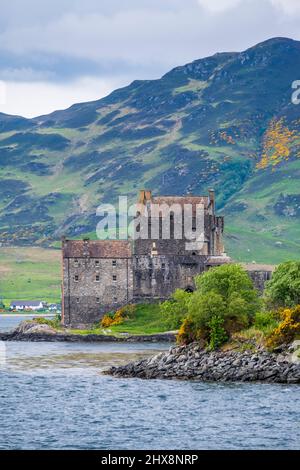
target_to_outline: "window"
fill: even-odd
[[[96,282],[100,282],[100,276],[98,275],[96,275],[96,280],[95,278]]]
[[[115,275],[113,275],[113,281],[116,281],[117,280],[117,276]]]
[[[95,262],[95,266],[98,267],[99,267],[99,263],[100,265],[99,260],[96,260]]]
[[[114,303],[117,303],[118,302],[118,298],[116,297],[114,297],[113,300]]]
[[[96,299],[96,303],[100,303],[100,298],[98,296]]]
[[[78,267],[79,263],[78,259],[75,259],[74,262],[74,266],[77,267]]]
[[[76,298],[76,303],[79,303],[80,302],[80,298]]]
[[[115,260],[112,261],[112,266],[115,267],[117,266],[117,261]]]
[[[165,263],[162,263],[162,269],[165,269]]]
[[[74,276],[74,281],[77,282],[79,281],[79,276],[77,275]]]

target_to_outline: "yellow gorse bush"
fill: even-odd
[[[291,148],[297,139],[299,139],[299,134],[297,135],[296,131],[290,129],[286,126],[283,118],[280,119],[272,119],[264,135],[263,142],[263,146],[261,158],[257,165],[257,169],[264,169],[270,166],[274,167],[283,161],[290,159]]]
[[[296,335],[300,334],[300,305],[295,306],[297,307],[291,308],[286,308],[280,311],[280,315],[281,321],[279,325],[273,331],[268,338],[266,344],[268,348],[273,348],[281,344],[286,343],[293,341]]]
[[[194,336],[192,330],[192,325],[191,321],[187,318],[185,318],[181,325],[177,335],[176,339],[179,344],[188,344],[193,341],[194,341]]]
[[[106,314],[103,318],[101,322],[101,327],[103,328],[107,328],[115,325],[119,325],[123,323],[125,320],[133,317],[135,313],[135,305],[130,304],[120,308],[113,315],[111,314]]]

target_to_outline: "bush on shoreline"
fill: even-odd
[[[292,261],[283,263],[278,266],[273,274],[272,279],[267,283],[264,295],[265,301],[267,308],[279,310],[279,308],[288,307],[294,307],[300,304],[300,261]]]
[[[173,308],[173,316],[179,323],[181,319],[181,326],[177,338],[179,343],[187,344],[196,340],[204,340],[211,350],[221,346],[233,332],[239,331],[247,327],[253,322],[255,314],[260,307],[260,300],[251,280],[248,275],[240,265],[229,264],[214,268],[195,278],[196,291],[191,294],[177,292],[173,299],[173,303],[161,304],[161,313],[168,312],[168,318],[172,317],[172,306]]]
[[[57,329],[61,328],[61,317],[58,313],[53,319],[49,319],[42,317],[37,317],[32,320],[33,321],[38,324],[44,324],[49,326],[55,329]]]
[[[250,278],[240,265],[233,264],[216,267],[195,278],[196,291],[190,295],[177,289],[171,300],[161,304],[161,313],[175,325],[180,325],[177,341],[182,344],[188,344],[197,340],[210,349],[217,349],[232,337],[240,337],[253,342],[259,340],[259,344],[273,350],[277,345],[289,343],[300,336],[300,262],[287,262],[278,266],[271,281],[268,282],[263,299],[260,298]],[[235,334],[240,332],[240,336]]]
[[[293,341],[297,335],[300,335],[300,305],[295,306],[297,307],[291,308],[285,308],[280,311],[280,318],[281,320],[277,327],[272,331],[267,340],[266,345],[268,348],[273,349],[277,346]]]
[[[184,319],[188,313],[189,299],[190,301],[191,294],[184,291],[178,288],[173,294],[170,300],[168,300],[160,304],[160,310],[167,328],[174,329],[178,329],[181,325]]]

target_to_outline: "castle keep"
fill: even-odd
[[[230,262],[229,258],[225,255],[222,238],[224,226],[224,218],[215,215],[215,196],[213,190],[206,196],[188,196],[180,197],[166,196],[154,197],[150,191],[140,191],[137,215],[140,221],[137,231],[145,229],[149,237],[130,240],[71,240],[63,239],[62,245],[63,267],[63,299],[62,320],[65,325],[76,326],[92,324],[100,319],[106,313],[128,303],[147,302],[169,298],[177,287],[192,292],[194,288],[193,277],[211,267]],[[175,222],[176,214],[171,210],[190,205],[193,230],[195,227],[198,207],[202,206],[204,215],[204,236],[201,244],[193,247],[188,246],[184,228],[184,217],[180,227],[182,238],[175,237]],[[164,238],[163,223],[167,217],[169,225],[169,237]],[[151,210],[157,204],[165,209],[158,214]],[[153,228],[156,217],[158,230],[154,238]]]

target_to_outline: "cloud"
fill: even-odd
[[[294,16],[295,15],[299,16],[300,14],[300,4],[299,0],[271,0],[272,4],[279,9],[288,15]]]
[[[7,96],[7,90],[6,83],[2,81],[0,81],[0,106],[4,106],[6,104]]]
[[[203,7],[207,9],[212,12],[222,12],[229,9],[236,7],[241,1],[242,0],[198,0],[198,3]]]
[[[61,101],[60,107],[66,105],[62,95],[70,96],[74,89],[74,101],[90,99],[90,90],[86,88],[85,99],[83,91],[87,78],[94,83],[99,83],[99,90],[112,90],[115,85],[125,85],[135,79],[157,78],[174,67],[217,52],[226,51],[241,51],[259,42],[274,36],[286,36],[300,39],[299,20],[300,4],[298,0],[129,0],[67,0],[25,0],[1,0],[0,31],[0,80],[5,80],[9,89],[24,87],[34,95],[34,82],[39,89],[47,86],[50,94],[39,92],[40,108],[44,102],[45,111],[49,109],[54,101],[53,91],[56,90]],[[20,101],[19,106],[23,113],[26,106]],[[33,114],[30,106],[26,114]],[[59,104],[55,98],[55,106]]]
[[[198,0],[199,5],[204,8],[214,13],[220,13],[234,8],[241,5],[242,1],[245,3],[250,3],[251,0]],[[269,0],[270,4],[276,7],[283,12],[290,15],[300,14],[300,4],[299,0]]]
[[[8,82],[5,84],[0,81],[0,111],[7,114],[20,115],[26,117],[34,117],[52,112],[59,109],[64,109],[77,102],[93,101],[108,94],[113,89],[119,87],[120,83],[117,81],[98,79],[92,79],[88,77],[85,77],[73,82],[71,87],[70,84],[42,82]]]

